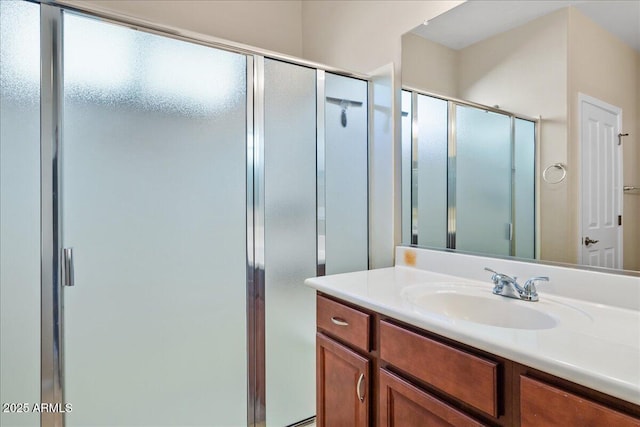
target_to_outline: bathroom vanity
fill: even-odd
[[[640,313],[628,300],[639,297],[630,286],[640,286],[639,277],[609,278],[609,291],[626,290],[627,307],[592,302],[598,295],[579,294],[583,299],[566,297],[539,287],[540,302],[527,302],[491,294],[492,286],[486,271],[473,278],[468,272],[485,262],[528,275],[527,267],[510,261],[457,256],[459,276],[438,272],[446,263],[424,250],[399,248],[397,267],[309,279],[305,283],[317,289],[317,414],[319,426],[351,425],[356,426],[494,425],[499,426],[640,426]],[[556,280],[570,274],[553,267],[532,264],[537,273],[550,276],[549,287],[557,286]],[[568,284],[563,292],[570,292],[572,286]]]

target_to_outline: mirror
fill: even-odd
[[[640,272],[640,137],[640,1],[476,1],[470,0],[415,28],[402,36],[402,88],[421,95],[435,95],[440,99],[460,100],[491,113],[509,112],[519,116],[538,119],[534,161],[535,249],[530,259],[576,265],[592,265]],[[417,144],[411,136],[419,133],[416,117],[404,101],[402,122],[403,144],[403,243],[410,244],[417,233],[411,222],[420,212],[419,199],[447,198],[450,194],[424,196],[425,184],[411,191],[416,174],[425,173],[418,161]],[[614,245],[619,248],[619,264],[597,264],[592,257],[593,244],[583,245],[596,221],[608,225],[618,240]],[[588,157],[589,149],[584,136],[591,133],[590,103],[617,114],[599,124],[605,131],[605,142],[620,160],[601,151]],[[594,214],[590,196],[601,192],[612,207],[607,211]],[[611,185],[589,193],[588,189],[606,181]],[[455,210],[449,206],[446,216],[455,218]],[[615,122],[616,127],[610,127],[607,120]],[[465,192],[457,188],[457,197]],[[419,235],[416,243],[422,246]]]

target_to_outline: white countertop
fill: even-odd
[[[306,279],[305,284],[325,293],[443,336],[602,392],[636,404],[640,404],[640,311],[601,304],[545,293],[542,285],[538,289],[540,302],[519,301],[491,294],[492,284],[489,280],[479,281],[403,266]],[[440,316],[418,309],[403,295],[409,287],[422,286],[442,286],[447,283],[465,283],[479,293],[486,291],[488,297],[508,300],[512,304],[520,304],[558,316],[558,325],[549,329],[515,329],[492,326]],[[553,312],[556,307],[570,307],[569,312],[579,314],[563,317],[562,310]]]

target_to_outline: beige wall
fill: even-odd
[[[165,1],[151,0],[123,1],[101,0],[61,0],[60,3],[69,4],[85,10],[93,10],[113,12],[163,25],[204,34],[285,54],[301,57],[303,52],[302,41],[302,2],[298,0],[264,0],[258,1],[236,0],[227,1],[179,0]]]
[[[303,56],[311,60],[347,69],[366,72],[391,62],[395,64],[396,73],[400,69],[401,55],[401,36],[424,21],[432,18],[454,7],[464,1],[404,1],[400,0],[358,1],[323,0],[304,0],[303,5]]]
[[[640,169],[638,168],[640,155],[638,132],[638,116],[640,112],[638,93],[640,84],[639,73],[640,54],[600,27],[576,9],[570,7],[569,12],[569,98],[569,114],[571,126],[569,130],[570,156],[574,163],[574,170],[579,171],[580,162],[578,132],[579,127],[578,92],[591,96],[622,109],[623,113],[621,133],[630,133],[623,141],[623,185],[640,185]],[[624,257],[623,268],[633,270],[640,270],[640,195],[626,194],[623,198],[624,207],[623,214],[623,251]],[[579,174],[575,173],[572,180],[577,192],[574,196],[575,206],[578,206],[579,194]]]
[[[449,97],[458,98],[458,86],[457,71],[459,67],[458,58],[458,51],[454,50],[411,33],[402,35],[402,84],[407,87],[419,89]]]

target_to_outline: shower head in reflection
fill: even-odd
[[[342,126],[346,128],[347,124],[347,116],[346,112],[348,107],[352,106],[353,107],[360,107],[364,104],[362,102],[343,99],[331,97],[326,97],[327,102],[334,104],[339,105],[341,109],[340,121]]]

